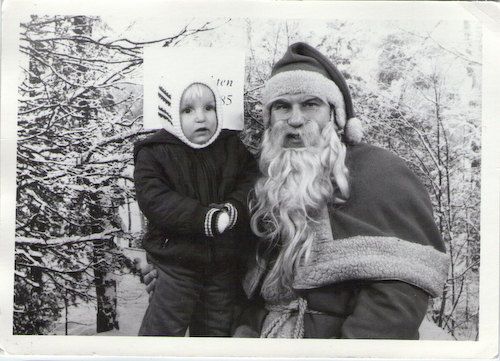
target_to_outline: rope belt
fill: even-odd
[[[267,338],[276,337],[281,327],[289,320],[290,320],[294,313],[298,312],[293,334],[293,338],[304,338],[304,316],[306,313],[313,314],[322,314],[322,312],[315,311],[307,309],[307,302],[304,298],[300,297],[298,299],[294,300],[287,304],[271,304],[273,305],[266,304],[266,310],[281,313],[281,315],[271,322],[261,333],[261,338]]]

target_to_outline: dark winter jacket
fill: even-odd
[[[151,136],[135,144],[134,153],[135,168],[134,175],[136,193],[139,206],[148,221],[147,232],[143,241],[143,245],[152,261],[160,266],[170,262],[197,267],[204,267],[214,262],[235,262],[238,256],[248,254],[246,250],[250,236],[247,203],[248,192],[253,186],[257,172],[256,161],[240,141],[237,131],[223,130],[215,142],[202,149],[193,149],[165,130],[160,130]],[[206,237],[204,226],[205,216],[211,204],[219,204],[229,202],[237,209],[238,219],[235,227],[214,238]]]
[[[386,150],[364,144],[348,146],[346,163],[350,173],[351,196],[344,205],[329,208],[325,219],[331,229],[330,236],[315,242],[310,263],[297,269],[293,285],[294,296],[307,302],[307,310],[300,325],[306,338],[357,338],[418,339],[418,329],[427,309],[429,296],[439,296],[447,276],[448,262],[443,243],[434,221],[429,197],[424,187],[415,175],[409,170],[401,159]],[[259,337],[269,307],[280,298],[268,290],[264,292],[267,303],[263,300],[261,286],[266,272],[264,268],[254,265],[247,274],[244,287],[251,300],[248,307],[239,320],[235,336]]]

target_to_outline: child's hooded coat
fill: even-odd
[[[204,82],[195,81],[207,85],[215,94],[217,105],[218,126],[216,133],[207,143],[200,146],[193,146],[182,133],[179,120],[179,107],[182,90],[168,94],[167,100],[172,105],[166,109],[167,102],[159,97],[159,106],[167,110],[169,119],[162,118],[170,125],[134,145],[134,175],[137,198],[141,210],[148,220],[147,233],[144,238],[143,245],[153,262],[160,265],[174,262],[195,267],[208,265],[212,262],[234,262],[238,255],[245,255],[244,248],[250,236],[248,226],[247,195],[253,185],[258,171],[254,158],[240,141],[237,131],[222,130],[221,103],[215,88]],[[205,217],[212,204],[218,204],[229,202],[237,208],[238,219],[236,227],[214,238],[205,235]],[[165,86],[159,93],[164,97],[167,90]],[[183,89],[195,82],[188,82]]]

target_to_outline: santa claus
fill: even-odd
[[[306,43],[297,43],[290,46],[281,60],[276,63],[263,91],[264,119],[265,129],[259,159],[261,178],[257,181],[250,205],[252,213],[251,228],[260,239],[255,256],[244,281],[244,288],[250,302],[239,319],[234,333],[235,337],[342,338],[372,338],[417,339],[419,327],[426,313],[429,297],[440,295],[447,274],[448,264],[443,243],[434,221],[429,197],[423,185],[400,158],[388,151],[361,142],[362,134],[361,124],[355,116],[348,87],[342,75],[329,59]]]

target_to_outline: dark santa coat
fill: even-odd
[[[344,205],[330,206],[314,245],[311,260],[305,265],[299,267],[295,274],[292,293],[299,303],[295,302],[281,321],[291,322],[295,337],[332,338],[363,338],[418,339],[418,329],[427,310],[429,296],[436,296],[440,294],[447,276],[448,264],[445,248],[433,218],[431,203],[425,188],[400,158],[388,151],[364,143],[347,147],[346,163],[350,172],[349,176],[351,196]],[[262,290],[261,285],[266,272],[266,266],[254,264],[248,272],[244,282],[245,291],[252,300],[251,306],[243,312],[235,332],[236,337],[259,337],[263,328],[272,329],[269,324],[264,325],[265,316],[286,298],[279,288]],[[294,337],[281,334],[278,324],[272,337]],[[281,322],[275,317],[275,323]]]

